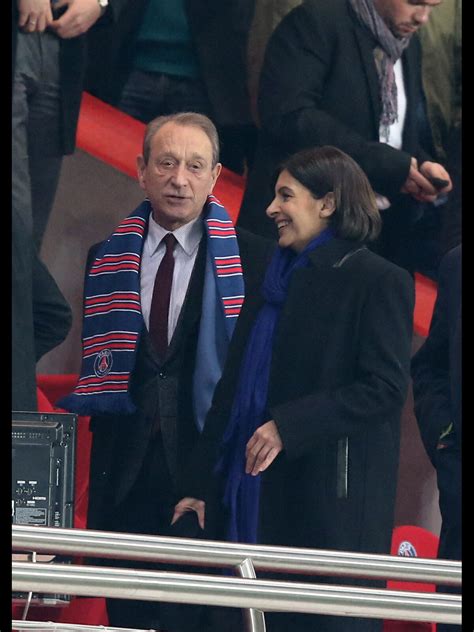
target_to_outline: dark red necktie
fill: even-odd
[[[174,266],[174,260],[173,253],[176,243],[176,239],[172,233],[167,233],[162,241],[166,244],[166,252],[159,266],[155,279],[151,306],[149,326],[149,331],[152,341],[159,356],[162,360],[166,355],[168,344],[168,320],[170,299]]]

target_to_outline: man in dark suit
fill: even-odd
[[[245,292],[257,292],[273,243],[244,232],[237,237],[226,211],[211,194],[222,167],[218,160],[218,139],[215,127],[205,115],[184,113],[154,119],[146,128],[143,155],[138,157],[138,178],[147,198],[110,236],[91,253],[85,287],[82,373],[74,393],[60,404],[70,410],[91,415],[92,445],[88,526],[94,529],[197,537],[204,533],[193,513],[190,526],[187,518],[170,527],[174,506],[181,496],[181,477],[191,451],[200,434],[243,300],[245,276]],[[176,630],[203,630],[196,609],[145,602],[108,600],[109,623],[114,626]],[[215,535],[204,530],[207,537]]]
[[[59,178],[62,156],[74,152],[77,122],[80,106],[86,57],[86,43],[85,34],[99,19],[103,21],[114,20],[128,0],[66,0],[12,0],[13,99],[12,108],[12,185],[13,203],[23,215],[26,223],[33,226],[35,242],[39,251],[52,206]],[[95,63],[100,64],[101,60],[96,58]]]
[[[257,233],[276,237],[275,228],[265,215],[265,210],[272,198],[273,173],[277,165],[289,155],[305,147],[333,145],[347,153],[360,164],[377,194],[383,220],[383,229],[376,248],[382,255],[411,271],[412,265],[411,229],[417,218],[417,201],[434,201],[439,193],[428,180],[435,176],[448,181],[440,190],[446,193],[451,187],[449,176],[441,165],[433,162],[419,143],[418,120],[423,114],[420,47],[415,31],[428,20],[430,12],[440,1],[434,0],[413,3],[408,0],[307,0],[283,18],[269,41],[260,80],[259,99],[260,136],[253,170],[250,175],[239,218],[238,224]]]
[[[442,521],[438,558],[462,560],[461,517],[461,502],[462,494],[461,471],[462,433],[462,296],[461,273],[462,245],[458,245],[445,255],[440,265],[438,281],[438,294],[428,337],[412,360],[412,374],[416,416],[425,448],[437,472],[439,499]],[[459,630],[459,626],[446,626],[438,624],[438,631]]]

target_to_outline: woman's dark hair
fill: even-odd
[[[278,174],[285,170],[302,185],[307,188],[316,199],[324,197],[327,193],[332,192],[335,200],[335,210],[329,220],[338,237],[364,242],[376,239],[381,229],[381,219],[377,206],[374,192],[365,174],[356,162],[344,152],[332,146],[322,146],[303,150],[291,156],[280,165]]]

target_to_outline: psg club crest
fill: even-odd
[[[398,556],[409,557],[417,557],[417,552],[413,545],[410,542],[406,541],[402,541],[399,546],[398,551]]]
[[[97,377],[102,377],[108,374],[112,367],[113,362],[112,353],[110,350],[107,349],[100,352],[97,356],[94,363],[94,371]]]

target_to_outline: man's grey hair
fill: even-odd
[[[166,124],[171,122],[183,126],[193,126],[202,129],[208,137],[211,143],[212,149],[212,167],[215,167],[219,160],[219,139],[216,127],[208,117],[202,114],[193,112],[182,112],[174,114],[160,116],[149,122],[146,128],[143,143],[143,156],[146,165],[149,159],[152,141],[156,133]]]

